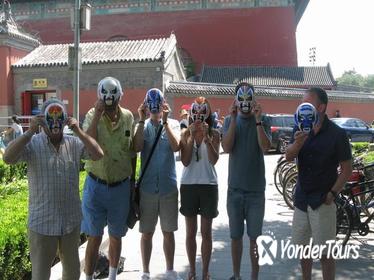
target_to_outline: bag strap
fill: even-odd
[[[161,123],[158,128],[157,134],[151,150],[149,155],[146,161],[143,169],[139,178],[137,182],[138,187],[139,187],[145,173],[149,164],[155,149],[161,135],[161,133],[163,129],[163,125]]]

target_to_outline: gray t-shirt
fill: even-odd
[[[265,176],[264,156],[258,141],[257,136],[256,121],[254,116],[247,117],[243,117],[238,114],[236,121],[236,127],[234,144],[231,152],[229,156],[229,167],[228,186],[232,189],[238,189],[245,192],[257,192],[264,191],[266,183]],[[225,118],[223,133],[225,135],[228,131],[231,119],[231,115]],[[263,117],[263,124],[265,131],[269,138],[271,138],[270,129],[266,118]]]

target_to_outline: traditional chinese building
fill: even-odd
[[[183,61],[191,72],[199,73],[201,65],[259,65],[282,66],[297,66],[297,55],[295,34],[297,25],[303,14],[309,0],[95,0],[90,2],[93,6],[92,29],[82,35],[82,40],[86,42],[135,39],[146,39],[158,37],[166,37],[173,31],[177,37]],[[43,44],[68,43],[73,42],[73,34],[70,22],[70,14],[74,0],[40,0],[36,1],[22,0],[12,0],[12,7],[15,18],[29,32],[37,34]]]

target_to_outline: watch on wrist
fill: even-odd
[[[164,120],[163,125],[167,125],[168,123],[169,122],[165,121]]]
[[[262,126],[263,124],[263,122],[261,120],[260,122],[256,122],[256,126]]]

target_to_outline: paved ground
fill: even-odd
[[[229,237],[228,222],[225,205],[226,201],[228,155],[222,155],[216,167],[219,178],[220,199],[219,204],[219,216],[213,221],[213,251],[211,263],[211,275],[214,280],[222,280],[227,279],[232,275],[231,268],[230,241]],[[277,239],[289,239],[291,231],[292,211],[286,207],[281,196],[277,192],[273,184],[273,171],[279,155],[267,155],[266,160],[266,176],[267,180],[266,201],[266,209],[264,225],[264,233],[272,231]],[[341,260],[337,262],[337,279],[373,279],[374,271],[374,234],[364,237],[354,238],[352,243],[360,245],[360,258],[356,260]],[[125,265],[125,272],[118,275],[117,279],[139,279],[141,268],[140,245],[140,235],[136,227],[123,240],[123,245],[122,255],[126,258]],[[260,279],[301,279],[297,261],[277,258],[272,266],[265,265],[261,268]],[[176,243],[175,268],[185,280],[188,271],[188,262],[185,250],[185,227],[183,218],[180,214],[179,229],[176,233]],[[164,258],[162,248],[162,235],[158,227],[154,237],[154,245],[151,263],[151,273],[153,279],[162,279],[162,275],[165,269]],[[245,247],[242,264],[242,273],[243,279],[249,279],[250,271],[249,259],[248,240],[243,243]],[[315,263],[313,279],[322,279],[321,270],[319,263]],[[200,254],[197,256],[197,269],[201,271],[201,263]],[[183,166],[178,162],[177,168],[179,176]],[[200,237],[198,237],[198,249],[200,246]],[[83,273],[81,279],[84,279]]]

